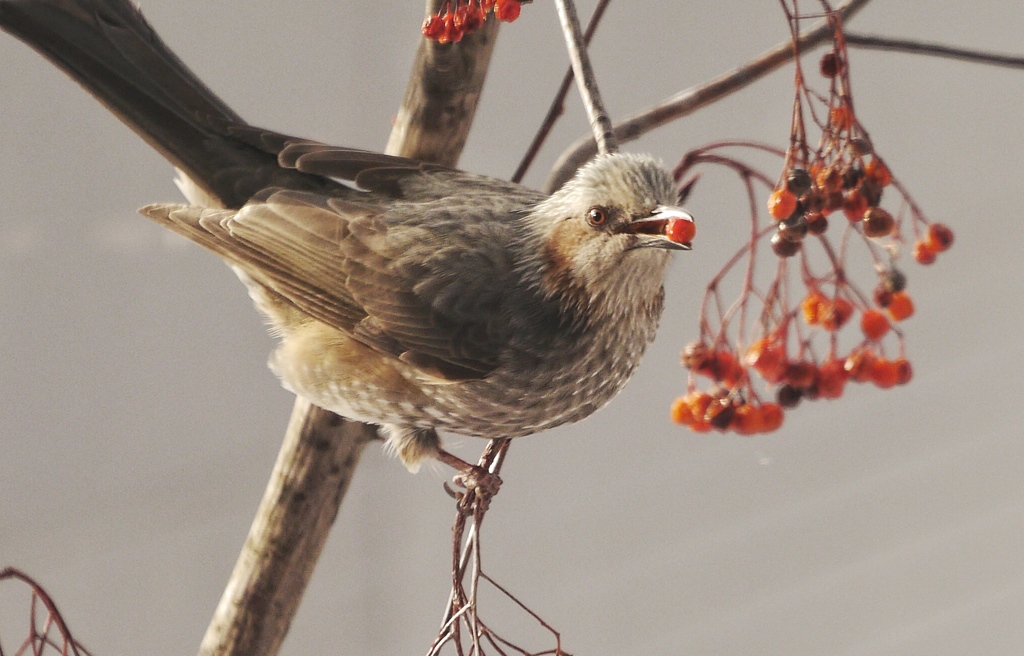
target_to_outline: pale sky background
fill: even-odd
[[[852,77],[859,116],[888,162],[932,218],[953,226],[958,243],[931,268],[906,264],[918,314],[905,325],[915,381],[892,391],[852,386],[841,400],[803,405],[771,436],[695,435],[668,422],[668,405],[686,386],[677,352],[696,335],[696,313],[704,286],[746,234],[742,189],[725,175],[708,175],[689,204],[700,229],[693,253],[677,255],[667,284],[668,306],[659,336],[633,381],[611,405],[587,421],[514,442],[483,536],[485,568],[562,632],[565,648],[573,654],[999,655],[1024,653],[1024,395],[1020,392],[1024,232],[1021,226],[1024,73],[936,59],[853,50]],[[15,565],[37,577],[54,596],[76,635],[97,656],[194,653],[235,561],[271,468],[293,401],[264,366],[272,343],[234,275],[213,256],[165,233],[134,213],[141,204],[179,199],[167,163],[35,52],[2,34],[0,57],[0,565]],[[142,8],[167,43],[223,98],[252,124],[333,143],[380,150],[405,87],[422,10],[420,1],[255,3],[238,1],[144,0]],[[417,654],[430,646],[447,597],[452,502],[440,488],[448,472],[412,474],[370,445],[282,653]],[[595,44],[595,66],[612,114],[621,117],[730,68],[783,39],[787,29],[775,0],[704,2],[614,2]],[[552,6],[537,0],[502,34],[462,168],[509,177],[567,65]],[[1024,8],[1017,0],[874,0],[850,29],[1008,52],[1024,53]],[[689,149],[717,139],[741,137],[786,144],[792,85],[789,68],[626,149],[655,152],[671,166]],[[586,128],[576,99],[527,182],[539,186],[558,151]],[[0,588],[0,630],[9,649],[27,611]],[[501,605],[481,609],[509,638],[530,640],[520,616]],[[474,459],[485,443],[466,438],[458,452]]]

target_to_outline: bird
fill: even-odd
[[[388,447],[413,472],[429,458],[473,469],[443,448],[438,431],[483,438],[515,438],[583,419],[609,402],[628,381],[655,335],[664,304],[664,283],[671,252],[691,248],[693,217],[679,206],[672,177],[649,155],[614,153],[598,155],[550,196],[508,181],[408,159],[293,137],[249,125],[202,83],[165,44],[129,0],[0,0],[0,26],[59,66],[172,163],[186,203],[155,203],[139,210],[146,217],[221,257],[239,276],[279,343],[268,364],[286,389],[340,416],[381,426]]]

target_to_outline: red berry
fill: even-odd
[[[866,337],[870,340],[878,341],[890,330],[890,323],[883,313],[877,310],[869,309],[864,312],[861,318],[861,328]]]
[[[694,238],[696,231],[694,222],[686,219],[673,218],[668,221],[664,229],[664,234],[670,241],[681,244],[689,244]]]
[[[916,261],[923,265],[929,265],[935,262],[937,256],[935,251],[932,247],[930,242],[924,241],[918,241],[914,244],[913,251],[913,256]]]
[[[880,388],[887,389],[896,385],[899,379],[899,372],[895,364],[891,361],[883,358],[878,358],[872,365],[869,373],[871,381]]]
[[[902,321],[910,317],[914,311],[914,307],[910,297],[905,291],[893,292],[890,302],[886,309],[893,320],[898,321]]]
[[[786,355],[784,346],[770,337],[764,337],[751,344],[744,357],[744,364],[753,367],[764,380],[770,383],[777,383],[783,379],[786,368]]]
[[[426,18],[422,26],[421,31],[425,38],[433,40],[438,40],[443,34],[445,30],[445,21],[440,15],[431,15]]]
[[[769,197],[767,204],[769,213],[775,219],[780,221],[785,219],[792,215],[797,206],[797,199],[794,193],[785,188],[782,188],[774,190]]]
[[[782,426],[784,416],[782,408],[778,404],[772,403],[766,403],[761,405],[760,409],[762,428],[762,432],[773,432]]]
[[[884,187],[891,184],[892,178],[891,173],[882,161],[876,158],[873,158],[865,164],[864,170],[865,176],[879,186]]]
[[[833,358],[824,363],[819,369],[816,385],[817,393],[821,398],[832,399],[838,398],[842,395],[848,376],[844,361]]]
[[[842,207],[845,215],[851,223],[859,221],[863,218],[869,206],[867,200],[862,192],[858,189],[853,189],[845,194]]]
[[[497,0],[494,10],[496,16],[500,21],[509,22],[515,21],[519,17],[521,10],[521,5],[519,0]]]
[[[954,240],[954,235],[950,228],[942,224],[936,223],[930,225],[928,229],[926,242],[934,252],[941,252],[950,248]]]
[[[909,361],[904,358],[900,358],[892,362],[897,370],[897,384],[902,385],[907,384],[911,379],[913,375],[912,367]]]
[[[827,302],[820,305],[818,311],[818,318],[820,323],[825,330],[832,331],[838,331],[849,319],[853,313],[854,309],[851,303],[842,297],[837,297],[836,299]]]

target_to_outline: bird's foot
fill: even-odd
[[[471,513],[474,508],[486,510],[490,501],[498,492],[503,480],[497,475],[478,465],[471,464],[439,448],[437,456],[438,460],[458,470],[457,474],[453,478],[453,483],[458,487],[463,488],[466,492],[460,492],[449,489],[449,491],[459,502],[460,507]]]

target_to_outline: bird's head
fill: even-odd
[[[543,285],[550,294],[573,297],[576,303],[592,306],[597,304],[623,307],[659,298],[670,253],[674,250],[689,250],[693,232],[693,219],[686,211],[673,206],[676,196],[671,178],[657,161],[646,155],[614,153],[599,156],[583,167],[560,189],[536,207],[530,218],[543,240]]]

